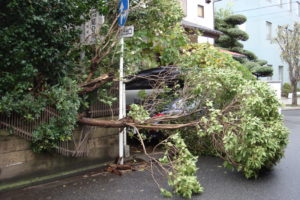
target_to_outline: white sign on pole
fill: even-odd
[[[133,37],[134,33],[134,26],[132,25],[130,26],[126,26],[121,30],[120,35],[120,36],[124,38]]]

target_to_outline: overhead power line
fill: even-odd
[[[249,11],[262,9],[267,8],[278,6],[284,5],[292,3],[293,5],[293,3],[297,3],[297,1],[292,1],[294,2],[283,3],[279,4],[275,4],[268,6],[258,7],[250,9],[241,10],[237,11],[234,12],[237,13]]]

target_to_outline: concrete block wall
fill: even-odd
[[[114,160],[118,155],[118,129],[102,128],[93,129],[87,144],[88,152],[88,156],[83,158],[77,158],[67,157],[54,153],[34,153],[31,149],[30,142],[17,136],[11,135],[6,131],[0,129],[0,185],[15,180],[19,180],[32,177],[49,175],[53,173],[62,172],[66,170],[72,170],[94,164],[96,164]],[[75,136],[80,131],[75,131]]]

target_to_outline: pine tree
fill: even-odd
[[[236,57],[238,58],[234,58],[246,66],[255,76],[260,77],[271,76],[273,72],[273,68],[267,65],[267,61],[263,60],[259,60],[256,55],[252,52],[244,49],[244,45],[239,41],[246,41],[250,38],[247,33],[239,28],[238,26],[244,24],[247,20],[246,16],[242,15],[233,15],[229,12],[225,12],[221,10],[221,11],[217,12],[215,23],[215,28],[225,34],[221,36],[216,40],[216,45],[225,49],[231,51],[242,54],[246,56],[246,58]]]

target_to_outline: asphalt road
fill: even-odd
[[[221,167],[222,161],[217,158],[206,157],[199,160],[199,164],[198,177],[205,189],[204,193],[193,197],[192,199],[207,200],[300,200],[300,159],[299,155],[300,149],[300,111],[284,111],[285,123],[291,132],[290,137],[290,142],[285,152],[285,156],[272,171],[267,172],[256,180],[247,180],[241,174],[227,170]],[[129,172],[122,176],[94,171],[83,175],[77,176],[42,185],[7,192],[0,194],[0,200],[20,199],[23,200],[39,199],[48,200],[52,199],[59,200],[140,200],[165,199],[160,194],[150,175],[147,171]],[[171,199],[180,199],[178,196]]]

